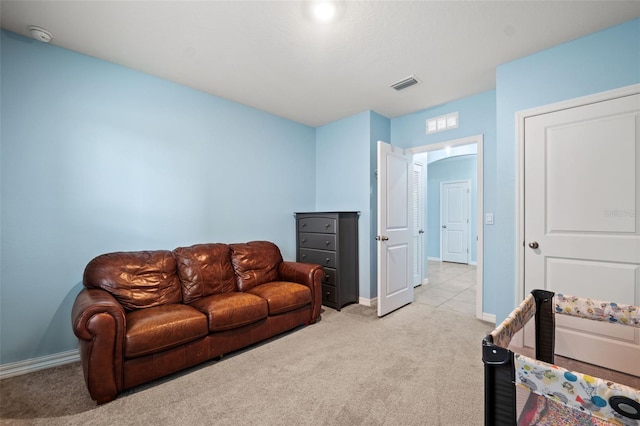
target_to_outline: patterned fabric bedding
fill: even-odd
[[[536,311],[536,306],[534,296],[530,293],[521,303],[518,307],[512,311],[510,315],[495,329],[490,334],[495,345],[505,348],[509,346],[512,338],[534,315]]]
[[[515,385],[529,392],[529,397],[518,419],[517,426],[542,425],[597,425],[640,426],[640,417],[638,411],[640,400],[640,390],[616,383],[565,369],[556,365],[513,353],[513,364]],[[560,294],[555,294],[553,304],[555,314],[570,315],[597,321],[602,321],[640,328],[640,307]],[[525,300],[489,335],[491,344],[507,349],[512,338],[536,313],[536,300],[530,293]],[[620,415],[620,409],[625,412],[631,415]]]
[[[567,409],[564,405],[552,399],[544,397],[532,392],[518,420],[517,426],[558,426],[562,425],[585,426],[612,426],[610,422],[593,417],[585,413],[579,411]]]
[[[565,369],[556,365],[550,364],[521,355],[515,353],[516,379],[516,384],[525,388],[531,392],[563,405],[571,411],[576,411],[571,416],[584,417],[590,417],[592,422],[595,418],[607,422],[603,424],[634,425],[640,424],[635,420],[625,418],[616,412],[609,403],[610,397],[615,396],[625,397],[640,402],[640,391],[620,384]],[[563,424],[574,424],[572,423],[559,423]],[[578,416],[577,412],[583,415]]]
[[[640,328],[640,308],[632,305],[619,304],[612,302],[606,302],[593,299],[569,296],[558,293],[555,296],[555,312],[559,314],[570,315],[597,321],[602,321],[612,323],[616,323]]]

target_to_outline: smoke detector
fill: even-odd
[[[32,37],[37,40],[46,43],[50,42],[53,37],[51,33],[48,31],[40,27],[36,26],[29,26],[28,29],[31,34]]]

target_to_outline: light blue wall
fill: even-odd
[[[516,112],[633,84],[640,83],[640,19],[636,19],[611,28],[500,66],[497,71],[497,115],[498,141],[495,162],[498,180],[500,184],[495,215],[495,234],[485,240],[485,247],[492,245],[485,282],[492,289],[487,296],[493,299],[490,312],[495,312],[497,321],[502,321],[516,305],[516,277],[515,273],[516,251],[516,140],[515,120]]]
[[[411,114],[405,115],[391,120],[391,143],[400,147],[411,148],[478,135],[483,135],[484,156],[483,173],[484,196],[483,200],[485,212],[495,212],[497,207],[497,194],[498,190],[496,172],[497,165],[496,144],[496,91],[489,91]],[[496,308],[491,281],[496,268],[500,268],[500,259],[496,256],[497,250],[494,242],[496,238],[495,227],[485,225],[483,229],[484,234],[483,303],[483,312],[492,313]],[[426,130],[426,119],[435,117],[456,111],[459,112],[459,128],[427,135]]]
[[[317,128],[316,133],[316,211],[359,211],[359,241],[360,297],[370,299],[376,296],[375,259],[374,252],[371,247],[371,230],[376,218],[372,218],[372,188],[371,150],[377,140],[389,137],[389,120],[369,110]]]
[[[78,347],[70,325],[70,307],[78,291],[85,263],[98,254],[118,250],[167,249],[204,242],[237,242],[267,238],[279,245],[286,259],[295,259],[295,224],[293,212],[315,208],[315,129],[87,56],[2,31],[1,38],[1,201],[0,364],[66,351]],[[368,169],[357,178],[364,205],[368,206]],[[368,166],[368,133],[362,128],[363,157]],[[333,158],[341,159],[340,149]],[[344,146],[346,153],[355,148]]]
[[[442,182],[470,180],[470,239],[471,243],[469,257],[469,261],[475,265],[477,261],[477,155],[462,155],[439,160],[428,164],[426,181],[427,189],[426,215],[427,221],[426,239],[427,243],[427,256],[433,258],[441,258],[440,247],[441,223],[440,191]]]

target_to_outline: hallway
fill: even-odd
[[[476,267],[472,265],[433,261],[428,261],[428,273],[429,283],[416,287],[414,291],[415,295],[414,302],[438,307],[440,309],[444,309],[475,316],[476,312]]]

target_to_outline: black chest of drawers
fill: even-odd
[[[295,214],[296,218],[297,261],[302,262],[319,264],[323,266],[326,274],[322,286],[322,304],[329,307],[339,310],[345,305],[358,302],[359,296],[358,236],[358,212],[307,212]]]

